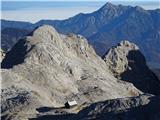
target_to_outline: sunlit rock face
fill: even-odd
[[[76,100],[80,104],[85,103],[95,102],[108,99],[113,99],[121,97],[137,96],[142,93],[141,91],[136,88],[130,83],[126,82],[122,82],[113,76],[108,69],[106,63],[99,57],[96,54],[92,47],[88,45],[87,41],[83,36],[71,34],[65,35],[59,34],[52,26],[45,25],[36,29],[31,33],[26,38],[19,41],[6,55],[2,62],[2,95],[3,111],[18,111],[22,113],[18,110],[23,109],[22,112],[26,111],[35,113],[35,109],[41,106],[45,106],[62,107],[66,101],[71,100]]]

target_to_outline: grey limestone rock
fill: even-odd
[[[35,109],[42,106],[63,107],[64,103],[69,100],[76,100],[79,105],[85,103],[83,102],[90,103],[100,101],[108,99],[113,99],[123,97],[127,97],[136,96],[143,93],[141,91],[134,87],[132,83],[122,82],[113,76],[109,71],[105,62],[99,57],[96,54],[92,47],[88,44],[86,39],[79,35],[69,34],[71,35],[63,35],[58,33],[52,26],[45,25],[36,29],[26,37],[18,42],[6,55],[2,62],[2,68],[1,72],[2,76],[2,90],[8,91],[12,87],[13,87],[19,90],[24,88],[26,94],[17,93],[18,98],[22,98],[23,95],[24,100],[30,102],[27,106],[21,107],[21,111],[16,116],[21,115],[24,110],[28,114],[36,113]],[[19,106],[23,106],[23,104],[16,99],[18,102],[18,104],[7,104],[7,108],[4,104],[4,108],[11,109],[15,109]],[[16,98],[12,95],[7,98],[6,93],[2,92],[3,99],[5,104],[7,101]],[[28,95],[30,96],[31,99],[28,99]],[[15,118],[18,119],[23,119],[21,118]]]

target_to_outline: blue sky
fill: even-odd
[[[38,0],[35,2],[32,1],[34,0],[25,0],[26,1],[31,1],[29,2],[25,2],[22,0],[10,0],[11,2],[6,2],[6,0],[2,0],[2,19],[12,20],[23,21],[36,22],[42,19],[65,19],[75,15],[79,13],[89,13],[94,11],[98,9],[108,1],[114,4],[119,4],[136,6],[140,6],[146,9],[155,9],[159,7],[160,6],[159,1],[159,0],[117,0],[107,0],[109,1],[103,0],[59,0],[46,0],[51,2],[47,2],[43,0]],[[18,2],[13,2],[14,1],[20,1]],[[41,1],[42,2],[37,2],[39,1]]]
[[[111,1],[135,1],[133,2],[138,1],[159,1],[157,0],[1,0],[4,1],[22,1],[20,2],[25,1],[76,1],[74,2],[79,1],[99,1],[97,2],[102,1],[106,1],[104,2]]]

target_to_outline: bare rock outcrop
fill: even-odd
[[[140,51],[138,47],[133,43],[131,43],[128,41],[122,41],[121,43],[116,46],[109,49],[107,53],[103,56],[103,58],[107,65],[109,69],[114,76],[123,80],[126,81],[133,83],[137,88],[144,92],[154,94],[160,94],[160,83],[158,79],[154,73],[150,70],[146,63],[145,57],[143,55]]]
[[[138,50],[139,49],[138,46],[134,45],[136,44],[131,43],[128,41],[122,41],[121,43],[114,47],[113,47],[110,49],[108,51],[104,56],[103,58],[109,68],[115,76],[118,76],[124,72],[128,69],[131,69],[128,65],[129,62],[134,62],[133,60],[129,60],[127,57],[128,53],[133,50],[134,51]]]
[[[79,120],[89,120],[93,119],[106,120],[147,120],[159,120],[160,114],[160,96],[156,96],[148,95],[144,94],[136,97],[126,98],[121,98],[112,100],[108,100],[100,102],[94,103],[80,111],[78,115],[79,116]]]
[[[19,41],[6,55],[6,56],[2,62],[2,90],[7,92],[2,92],[3,100],[3,104],[6,106],[9,99],[10,103],[8,107],[4,106],[4,113],[10,111],[14,111],[17,116],[12,118],[17,120],[27,118],[27,115],[31,115],[36,113],[35,109],[42,106],[63,107],[64,103],[69,100],[76,100],[80,104],[87,102],[87,103],[100,101],[108,99],[113,99],[123,97],[127,97],[136,96],[142,93],[141,91],[134,87],[132,83],[124,82],[119,80],[109,73],[106,63],[99,57],[98,57],[93,49],[87,42],[85,38],[79,35],[70,34],[66,35],[59,34],[53,27],[46,25],[40,27],[35,30],[25,38]],[[10,91],[11,88],[15,88],[17,92],[18,91],[22,91],[14,95],[14,91]],[[17,97],[18,98],[23,98],[24,102],[17,101]],[[23,104],[23,103],[27,103],[27,107]],[[18,106],[23,106],[20,110]],[[13,99],[16,99],[15,105]],[[9,96],[5,95],[7,94],[12,94]]]

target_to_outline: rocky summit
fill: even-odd
[[[2,62],[1,66],[2,82],[2,95],[1,93],[2,103],[1,107],[2,109],[2,119],[7,120],[17,120],[40,119],[39,117],[42,116],[42,119],[50,119],[48,116],[55,116],[51,119],[67,119],[69,116],[79,118],[77,117],[81,115],[79,111],[85,107],[93,103],[107,100],[120,98],[124,99],[127,97],[133,97],[142,95],[145,91],[142,89],[136,89],[138,88],[134,81],[128,81],[131,79],[124,79],[121,73],[127,72],[128,69],[134,73],[138,74],[135,72],[139,67],[134,70],[134,67],[130,66],[126,57],[130,57],[127,53],[123,53],[122,61],[119,67],[119,57],[115,58],[116,53],[109,52],[105,57],[104,60],[97,55],[93,49],[87,42],[87,41],[84,37],[80,35],[70,34],[66,35],[60,34],[52,27],[47,25],[44,25],[37,28],[27,36],[20,40],[10,51],[6,53],[5,57]],[[132,61],[135,60],[136,68],[139,64],[146,69],[141,72],[149,72],[143,76],[148,76],[148,80],[151,81],[151,87],[153,87],[153,92],[155,89],[157,95],[159,89],[156,88],[159,84],[155,84],[155,79],[150,80],[151,71],[142,65],[144,59],[140,60],[140,64],[136,60],[139,59],[135,56],[133,57],[137,59],[131,59]],[[77,106],[70,109],[66,109],[64,105],[68,101],[77,101]],[[126,51],[129,43],[127,41],[120,43],[118,47],[122,48],[123,46]],[[114,72],[122,77],[114,76]],[[140,85],[145,82],[141,79],[140,84]],[[127,52],[132,51],[132,48],[129,48]],[[132,47],[137,50],[138,48],[133,45]],[[148,87],[147,81],[146,88],[150,90]],[[119,49],[117,51],[125,52]],[[132,103],[136,106],[137,103]],[[152,85],[156,85],[154,88]],[[113,66],[113,61],[115,63]],[[118,103],[116,101],[115,105]]]
[[[148,67],[144,56],[141,52],[137,45],[133,44],[135,43],[131,43],[128,41],[122,41],[121,43],[116,46],[109,49],[107,53],[103,57],[103,58],[106,63],[108,67],[111,71],[115,77],[119,78],[122,80],[127,81],[132,83],[139,89],[144,92],[154,94],[159,94],[160,92],[160,83],[157,77]]]

